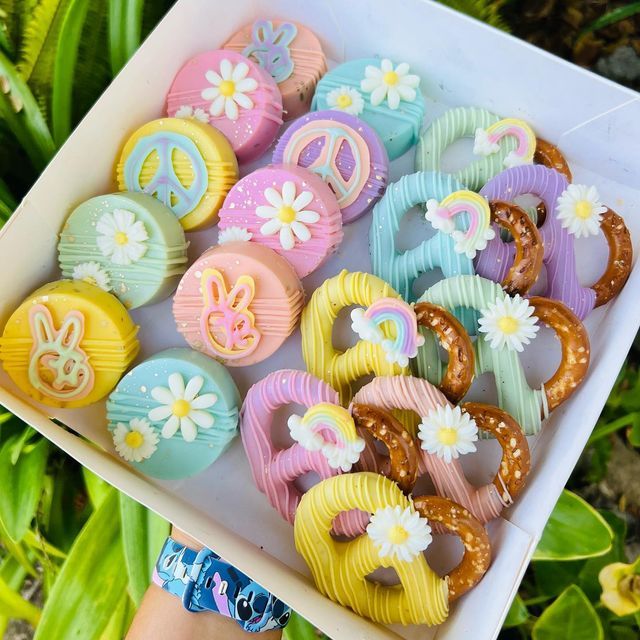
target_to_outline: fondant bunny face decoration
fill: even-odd
[[[310,301],[303,311],[301,325],[303,358],[310,373],[324,380],[337,390],[342,404],[347,405],[352,397],[352,384],[361,378],[370,374],[381,375],[390,375],[408,373],[408,368],[388,359],[388,353],[381,343],[388,339],[393,342],[397,334],[386,327],[380,333],[381,340],[362,339],[354,346],[342,352],[334,347],[332,339],[333,326],[341,309],[354,305],[358,305],[367,308],[383,298],[398,298],[397,293],[385,282],[370,274],[359,272],[350,273],[345,270],[336,276],[325,281],[314,293]]]
[[[308,564],[317,587],[326,596],[361,615],[381,623],[422,624],[434,625],[443,622],[448,615],[449,603],[476,584],[488,569],[491,554],[488,536],[480,523],[460,505],[439,497],[421,497],[411,501],[394,482],[378,474],[364,472],[334,477],[323,481],[308,491],[300,503],[294,525],[295,547]],[[441,578],[430,568],[422,552],[431,542],[431,528],[427,521],[433,521],[461,538],[465,547],[463,560],[448,576]],[[350,541],[339,542],[331,537],[332,523],[340,514],[355,509],[369,514],[371,519],[365,533]],[[396,571],[401,584],[389,586],[371,583],[366,577],[380,567],[393,567]]]
[[[201,318],[201,330],[203,339],[214,353],[226,359],[245,357],[254,351],[258,345],[261,335],[255,327],[255,318],[249,307],[255,295],[255,284],[251,276],[241,276],[228,291],[222,274],[217,269],[206,269],[202,275],[202,287],[204,302]]]
[[[533,194],[542,200],[547,214],[539,230],[544,250],[543,261],[546,267],[547,285],[545,296],[563,302],[582,320],[595,308],[606,303],[621,290],[629,275],[632,261],[632,246],[628,230],[620,216],[597,201],[597,191],[590,202],[588,189],[570,185],[565,176],[555,170],[539,165],[513,167],[497,175],[484,186],[480,193],[491,200],[512,200],[520,195]],[[609,244],[609,255],[607,267],[602,277],[591,288],[579,285],[571,223],[580,231],[580,222],[589,215],[592,209],[594,213],[594,230],[601,229]],[[496,235],[478,258],[476,264],[477,273],[487,278],[498,281],[503,280],[515,250],[513,244],[505,242]],[[564,201],[571,200],[573,190],[578,192],[585,191],[585,196],[567,207],[574,210],[573,220],[564,212]]]
[[[527,441],[518,424],[510,415],[494,406],[476,403],[466,403],[450,412],[451,405],[440,391],[426,380],[410,376],[378,377],[360,390],[354,398],[354,402],[380,407],[386,410],[409,410],[421,417],[418,442],[422,439],[422,445],[417,447],[420,458],[419,475],[429,474],[437,493],[466,507],[480,522],[485,523],[499,516],[503,509],[512,504],[524,486],[530,466],[530,457]],[[502,459],[493,481],[481,487],[474,486],[467,480],[458,458],[473,451],[478,429],[494,435],[502,448]],[[389,463],[387,457],[382,455],[369,443],[361,458],[359,470],[383,472]]]
[[[282,23],[275,29],[271,21],[259,20],[252,25],[252,42],[242,51],[242,55],[252,59],[273,77],[276,82],[280,83],[290,77],[294,69],[294,65],[289,48],[297,34],[297,28],[295,24],[286,22]]]
[[[540,430],[542,418],[568,398],[585,377],[589,365],[590,349],[587,331],[577,317],[562,303],[536,296],[526,300],[518,296],[512,298],[496,283],[477,276],[459,276],[441,281],[426,291],[422,299],[450,310],[465,307],[481,315],[476,326],[475,357],[475,375],[491,372],[495,375],[499,406],[515,418],[527,435],[533,435]],[[558,334],[562,350],[561,362],[555,374],[538,389],[532,389],[527,382],[518,354],[536,335],[539,322],[546,324]],[[419,350],[415,362],[419,375],[437,384],[441,376],[442,365],[432,336],[425,332],[425,343]]]
[[[29,313],[29,319],[33,344],[30,356],[28,375],[30,383],[35,389],[51,398],[63,401],[77,400],[86,396],[93,388],[94,374],[87,355],[81,347],[84,330],[84,316],[79,312],[70,312],[66,314],[59,330],[56,329],[50,311],[46,306],[39,304],[32,307]]]

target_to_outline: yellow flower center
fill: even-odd
[[[498,320],[497,325],[501,332],[505,334],[512,334],[518,330],[519,324],[517,320],[511,316],[504,316]]]
[[[351,106],[353,101],[352,100],[351,96],[347,94],[342,94],[338,96],[337,101],[337,106],[341,108],[345,108]]]
[[[219,86],[219,90],[221,94],[225,97],[230,97],[234,95],[235,91],[235,83],[230,80],[223,80]]]
[[[89,284],[96,286],[98,285],[96,279],[90,276],[87,276],[83,278],[83,281]]]
[[[128,242],[128,237],[126,233],[121,231],[120,231],[115,234],[114,239],[117,245],[126,245]]]
[[[144,438],[140,432],[134,431],[129,431],[125,437],[125,442],[127,446],[133,449],[136,449],[143,445]]]
[[[172,413],[176,416],[180,418],[185,417],[189,414],[191,410],[191,406],[189,402],[183,399],[179,399],[174,402],[172,406]]]
[[[449,446],[454,445],[457,441],[458,437],[457,430],[453,428],[449,427],[441,427],[438,432],[438,438],[440,442],[444,445]]]
[[[391,86],[398,84],[399,78],[398,74],[394,71],[389,71],[384,74],[383,79],[384,83]]]
[[[405,542],[409,536],[409,535],[405,528],[400,525],[395,525],[389,530],[388,537],[389,541],[393,544],[401,544]]]
[[[586,200],[582,200],[577,202],[575,206],[575,213],[577,217],[584,220],[592,216],[592,206],[590,202]]]
[[[278,217],[280,221],[286,224],[289,224],[295,221],[296,215],[296,211],[290,206],[286,205],[281,207],[278,214]]]

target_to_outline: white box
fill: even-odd
[[[428,122],[448,106],[477,105],[503,115],[526,118],[542,136],[558,144],[566,154],[577,181],[596,184],[604,200],[626,218],[637,251],[639,234],[640,168],[635,141],[640,140],[640,96],[442,6],[421,0],[326,0],[322,2],[295,0],[234,0],[232,14],[223,0],[180,0],[89,113],[34,186],[0,234],[0,253],[8,267],[0,271],[0,322],[4,322],[23,298],[43,283],[60,278],[56,263],[56,236],[71,208],[90,196],[115,190],[114,163],[125,137],[145,121],[161,116],[166,93],[175,74],[187,57],[218,46],[240,26],[258,17],[290,18],[308,25],[320,38],[333,62],[377,54],[408,62],[423,77],[422,89],[428,97]],[[533,467],[528,486],[516,505],[489,526],[495,550],[494,563],[482,583],[454,606],[449,620],[438,628],[414,627],[387,629],[362,619],[318,594],[293,546],[292,530],[251,484],[248,466],[239,441],[205,473],[185,482],[161,483],[139,476],[114,457],[105,424],[104,403],[85,409],[52,411],[27,400],[1,372],[0,402],[101,477],[189,532],[277,594],[334,639],[422,638],[487,640],[495,638],[550,513],[594,425],[640,323],[640,307],[635,300],[640,284],[640,270],[635,266],[626,288],[615,301],[591,314],[587,322],[592,340],[592,367],[585,382],[573,398],[553,414],[539,437],[532,439]],[[318,284],[341,269],[368,270],[367,217],[347,227],[341,251],[304,283],[308,296]],[[141,326],[142,358],[169,346],[184,345],[170,318],[170,301],[132,313]],[[242,391],[268,371],[287,365],[303,368],[297,332],[275,356],[256,367],[232,371]],[[580,242],[577,258],[586,283],[596,280],[606,255],[603,239]],[[494,442],[481,442],[481,452],[466,464],[471,479],[486,482],[492,477],[498,453]],[[526,361],[528,373],[541,381],[551,372],[555,343],[546,335]],[[435,568],[450,567],[457,551],[442,539],[433,546],[432,561]],[[215,241],[215,231],[192,234],[191,259]],[[412,170],[413,150],[391,167],[394,179]],[[50,416],[68,425],[75,433],[55,424]]]

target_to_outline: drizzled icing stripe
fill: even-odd
[[[541,429],[542,391],[530,388],[517,352],[510,349],[492,349],[489,342],[481,336],[474,342],[475,360],[475,376],[490,372],[495,376],[499,406],[515,418],[527,435],[533,435]],[[460,276],[441,281],[426,291],[419,301],[428,301],[442,306],[449,310],[465,307],[477,311],[486,308],[489,302],[494,302],[497,298],[506,296],[499,284],[477,276]],[[437,349],[437,344],[431,332],[424,331],[425,343],[419,350],[415,362],[419,375],[426,378],[433,384],[438,384],[442,376],[443,368]]]

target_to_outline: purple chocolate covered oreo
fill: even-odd
[[[295,164],[309,169],[321,177],[335,193],[342,213],[343,223],[352,222],[367,212],[384,193],[388,180],[389,163],[385,147],[373,129],[357,117],[335,110],[325,110],[307,114],[295,120],[279,140],[273,155],[273,164]]]

